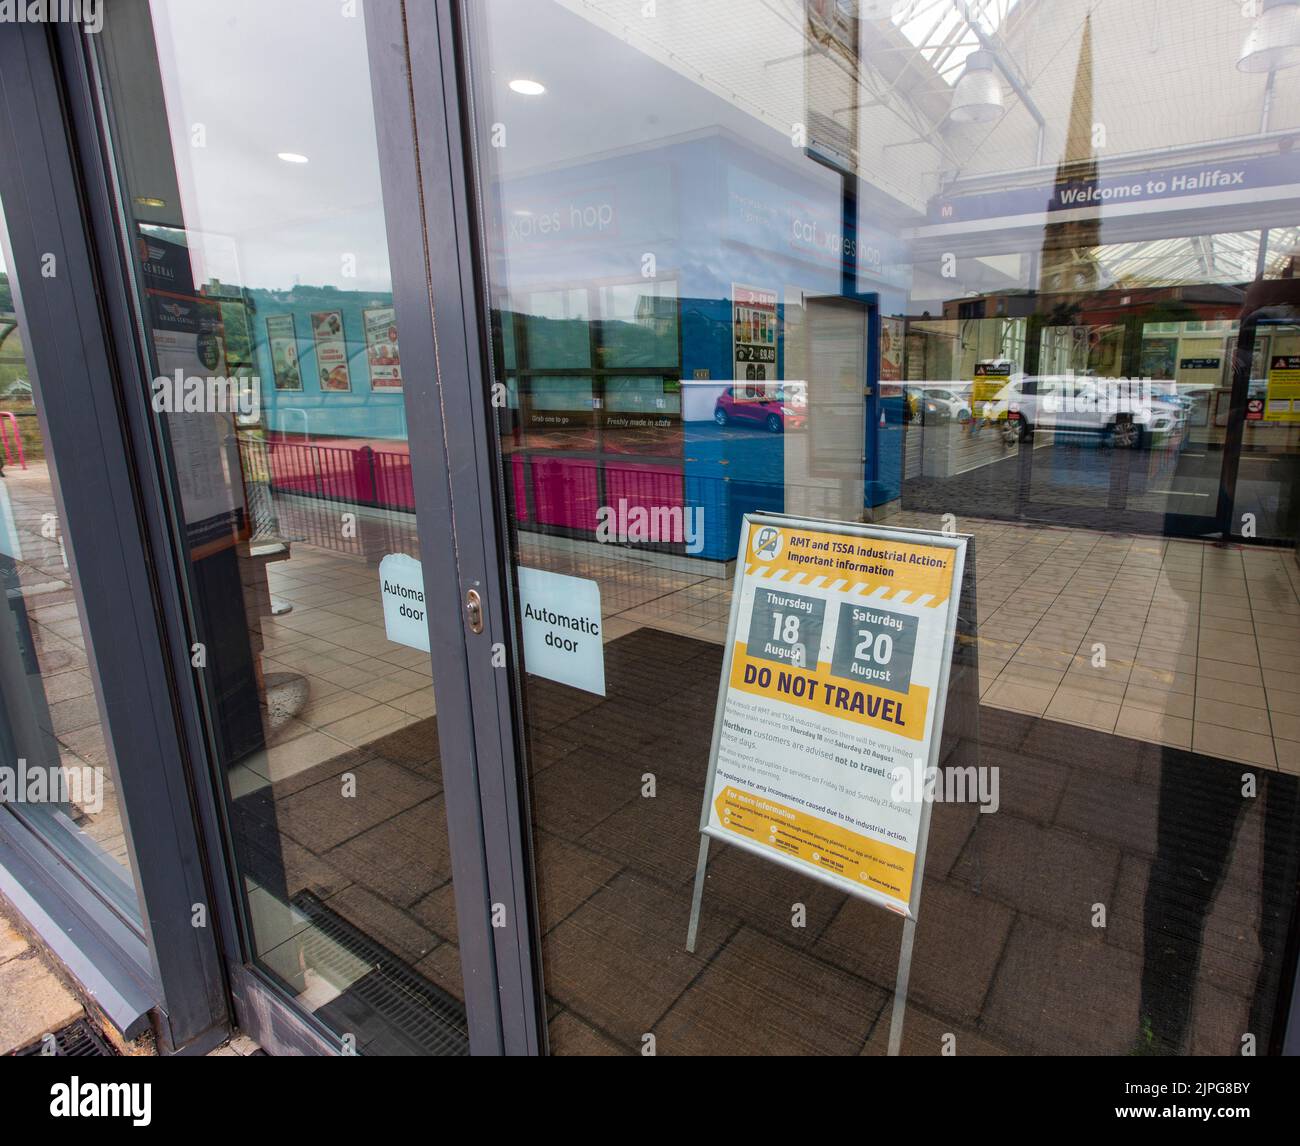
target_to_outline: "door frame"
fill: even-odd
[[[455,221],[470,209],[458,126],[461,113],[452,11],[400,0],[367,0],[363,7],[395,305],[400,316],[409,444],[425,589],[455,900],[471,1054],[537,1054],[539,1042],[523,824],[515,779],[514,718],[506,672],[493,666],[493,647],[505,647],[509,614],[501,592],[503,570],[492,530],[493,505],[479,493],[490,488],[485,413],[463,380],[483,376],[469,236]],[[136,504],[126,523],[138,521],[156,594],[157,670],[169,677],[170,700],[158,709],[189,749],[140,765],[172,770],[185,789],[184,822],[196,835],[191,863],[209,878],[204,894],[185,892],[185,906],[202,901],[211,907],[212,964],[204,981],[224,1008],[227,998],[238,1025],[273,1054],[349,1054],[342,1041],[253,965],[226,811],[220,763],[191,661],[186,573],[170,513],[169,478],[155,461],[157,427],[142,385],[150,367],[142,355],[132,251],[123,225],[129,214],[111,157],[114,123],[89,35],[66,24],[48,32],[69,124],[56,127],[75,157],[81,202],[62,217],[79,219],[104,319],[102,340],[120,384],[115,419],[129,444]],[[463,603],[470,588],[482,594],[484,631],[473,632]],[[173,806],[166,819],[182,827],[182,812]]]
[[[473,106],[467,71],[466,21],[456,0],[367,0],[366,14],[376,89],[396,87],[396,68],[374,67],[376,50],[392,64],[392,45],[406,43],[406,89],[416,148],[411,154],[392,123],[379,125],[396,305],[422,306],[436,317],[437,392],[422,399],[416,415],[443,430],[437,449],[445,467],[458,568],[455,601],[446,606],[465,634],[468,677],[465,736],[478,750],[477,776],[488,900],[500,925],[490,928],[500,1011],[502,1054],[544,1054],[539,933],[532,890],[531,822],[521,764],[525,757],[519,737],[523,728],[519,665],[510,661],[510,650],[522,647],[505,551],[498,532],[496,508],[503,489],[488,388],[491,354],[484,269],[480,261],[483,206],[473,169]],[[475,635],[466,628],[462,603],[473,589],[482,599],[483,631]],[[403,201],[390,208],[388,175],[400,170]],[[426,555],[433,538],[422,533]]]
[[[140,930],[112,912],[72,869],[4,813],[0,817],[0,885],[113,1024],[132,1039],[152,1027],[162,1053],[203,1053],[229,1036],[229,1007],[219,952],[221,926],[194,927],[192,905],[210,902],[212,882],[191,810],[190,742],[174,715],[174,677],[161,651],[166,638],[165,585],[150,551],[128,427],[119,418],[120,403],[128,395],[113,351],[112,300],[102,292],[95,245],[83,221],[92,191],[77,160],[79,124],[66,96],[66,48],[79,29],[32,24],[0,24],[0,148],[18,160],[0,165],[0,180],[11,242],[8,258],[60,518],[65,527],[73,583],[123,817],[141,911]]]

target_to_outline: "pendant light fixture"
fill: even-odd
[[[996,73],[993,54],[985,50],[975,50],[967,56],[964,70],[953,90],[950,118],[957,123],[986,123],[997,119],[1003,111],[1003,96],[1001,84]]]
[[[1300,0],[1263,0],[1261,11],[1245,40],[1237,64],[1239,70],[1250,73],[1263,73],[1300,64]]]

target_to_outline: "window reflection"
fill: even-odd
[[[269,6],[246,0],[209,7],[129,0],[111,5],[98,45],[114,130],[113,151],[128,201],[142,327],[179,549],[186,563],[194,659],[225,797],[251,965],[360,1054],[465,1054],[468,1050],[427,624],[390,618],[385,603],[415,601],[422,591],[405,406],[401,323],[393,304],[362,13],[324,0],[294,0]],[[212,406],[223,385],[241,399],[233,406]]]
[[[979,761],[1002,769],[1003,811],[936,808],[904,1050],[935,1054],[943,1031],[958,1031],[959,1052],[1237,1053],[1243,1031],[1269,1046],[1292,907],[1275,879],[1296,873],[1300,600],[1296,570],[1300,405],[1294,387],[1300,87],[1239,8],[1209,0],[1112,6],[1084,2],[659,4],[502,2],[475,12],[469,35],[480,140],[504,128],[507,147],[479,147],[497,378],[519,376],[520,403],[497,410],[515,563],[598,583],[605,641],[605,700],[534,674],[523,678],[551,1046],[561,1052],[634,1052],[652,1031],[660,1053],[752,1051],[883,1053],[898,931],[860,905],[733,850],[709,864],[713,927],[692,956],[682,948],[740,517],[753,510],[971,532],[976,542],[980,730]],[[702,515],[701,547],[608,540],[599,529],[608,511],[640,507]],[[538,433],[535,395],[547,368],[566,419]],[[564,332],[564,360],[540,362],[522,340],[531,331]],[[1245,805],[1230,789],[1246,768],[1267,792]],[[1104,935],[1084,922],[1085,905],[1105,902],[1112,915]],[[506,81],[534,76],[546,93],[522,100]],[[637,795],[644,774],[662,781],[655,800]],[[815,922],[791,928],[794,902]]]
[[[70,539],[66,538],[38,412],[29,355],[6,259],[9,247],[4,214],[0,209],[0,464],[0,579],[8,606],[0,611],[0,814],[18,816],[61,856],[136,929],[140,928],[139,905],[131,872],[128,837],[112,769],[112,758],[101,715],[69,558]]]

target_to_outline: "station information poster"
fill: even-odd
[[[998,395],[1010,379],[1013,367],[1011,361],[980,362],[974,366],[972,392],[971,398],[973,415],[978,418],[988,417],[988,408],[995,403]]]
[[[925,532],[754,514],[745,517],[700,831],[803,872],[911,918],[919,901],[918,853],[922,854],[930,807],[923,798],[926,770],[936,764],[967,539]]]
[[[246,536],[249,527],[234,415],[230,411],[172,409],[163,413],[177,466],[176,475],[190,556],[197,560],[232,546]],[[146,294],[158,377],[228,378],[231,372],[226,357],[223,311],[218,300],[202,296],[196,288],[190,247],[144,231],[137,238],[137,251]]]
[[[1272,355],[1270,361],[1267,382],[1267,390],[1262,421],[1300,422],[1300,355]]]

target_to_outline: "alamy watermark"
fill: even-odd
[[[942,768],[922,767],[918,759],[914,768],[896,766],[892,772],[894,782],[890,795],[893,800],[902,803],[937,802],[946,803],[977,803],[982,813],[994,813],[1000,808],[1000,780],[998,766],[947,766]]]
[[[686,553],[693,555],[701,553],[704,546],[704,507],[631,505],[626,498],[620,498],[617,506],[600,506],[597,511],[596,539],[603,543],[684,543]]]
[[[16,766],[0,765],[0,804],[72,804],[91,814],[98,814],[104,807],[104,776],[101,768],[90,766],[53,765],[49,766],[29,766],[25,758],[19,758]]]
[[[134,1126],[146,1127],[151,1124],[151,1083],[102,1082],[82,1081],[76,1074],[67,1081],[51,1085],[49,1111],[52,1118],[81,1117],[129,1119]]]
[[[1090,376],[1077,376],[1069,371],[1054,381],[1053,388],[1042,396],[1043,410],[1054,413],[1069,413],[1126,414],[1135,415],[1148,414],[1154,409],[1155,399],[1151,378],[1105,378]]]
[[[151,408],[158,413],[216,413],[229,414],[256,421],[260,414],[261,377],[217,376],[187,376],[183,370],[178,368],[173,375],[154,377],[151,387]]]
[[[0,23],[79,23],[87,33],[99,33],[103,26],[103,0],[0,0]]]

